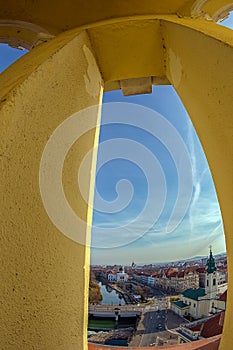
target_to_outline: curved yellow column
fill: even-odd
[[[229,278],[227,308],[223,334],[220,349],[228,350],[232,349],[233,335],[231,317],[233,310],[233,240],[232,236],[233,228],[232,214],[233,210],[233,117],[233,100],[232,96],[233,86],[233,39],[232,32],[213,23],[205,26],[203,21],[193,20],[182,20],[175,24],[167,21],[162,22],[162,28],[166,50],[166,60],[167,76],[173,85],[183,101],[195,127],[205,152],[211,170],[217,193],[221,210],[224,226],[226,240]]]
[[[1,304],[0,317],[0,330],[1,348],[5,350],[26,349],[70,350],[87,349],[87,296],[89,280],[89,247],[70,239],[61,232],[50,219],[42,202],[39,183],[39,175],[42,155],[46,145],[55,129],[73,114],[90,106],[100,103],[102,96],[102,79],[94,57],[87,32],[74,31],[69,33],[65,33],[51,41],[34,49],[2,74],[0,79],[1,89],[0,145],[1,189],[0,209],[1,227],[0,244],[1,248],[0,263],[1,276],[0,295]],[[98,139],[98,129],[93,128],[80,138],[71,148],[67,156],[62,177],[65,194],[70,201],[73,209],[86,225],[77,227],[78,233],[89,240],[92,214],[91,209],[83,199],[79,191],[74,192],[70,188],[77,186],[76,179],[79,167],[86,152],[96,146]],[[90,204],[93,199],[93,179],[95,175],[95,164],[96,150],[86,163],[86,176],[84,181],[87,186]],[[92,123],[97,124],[100,110],[96,107],[94,115],[92,110]],[[47,176],[53,178],[55,169],[48,163]],[[80,125],[87,131],[90,126],[87,119],[80,121]],[[59,209],[60,203],[56,201],[56,192],[54,199],[54,207]],[[75,122],[79,130],[79,118]],[[61,145],[57,144],[57,153]]]

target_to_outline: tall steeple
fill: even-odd
[[[210,274],[216,271],[215,259],[214,258],[212,253],[212,249],[211,249],[212,247],[210,246],[210,253],[209,257],[207,261],[206,267],[206,271]]]
[[[214,311],[215,301],[218,291],[218,280],[217,269],[215,264],[215,260],[213,256],[211,246],[210,247],[210,252],[209,257],[207,261],[206,268],[206,275],[205,290],[207,297],[209,301],[206,305],[207,309],[207,313],[212,314]]]

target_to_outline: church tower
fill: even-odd
[[[206,275],[205,288],[206,296],[209,301],[209,305],[208,307],[209,313],[212,313],[213,311],[213,303],[216,296],[218,292],[218,287],[217,274],[216,269],[215,260],[212,253],[211,246],[210,247],[210,253],[209,257],[207,261],[206,268]]]

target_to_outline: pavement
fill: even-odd
[[[168,300],[165,298],[161,298],[156,300],[155,300],[153,304],[146,306],[142,314],[136,332],[128,346],[134,347],[157,346],[165,344],[168,345],[177,344],[178,339],[178,335],[175,330],[178,328],[181,323],[185,323],[184,319],[173,313],[173,311],[169,310]]]

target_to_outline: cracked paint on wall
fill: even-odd
[[[172,82],[173,86],[176,88],[178,88],[180,84],[182,78],[183,70],[181,61],[179,56],[176,55],[170,47],[169,51],[168,56],[169,54],[169,69]]]
[[[86,91],[93,97],[97,97],[99,93],[99,89],[96,89],[96,86],[101,86],[101,81],[102,79],[94,56],[90,50],[85,44],[83,47],[83,51],[87,61],[88,65],[87,70],[87,74],[84,75],[84,79],[86,88]],[[92,78],[95,77],[95,79]]]

